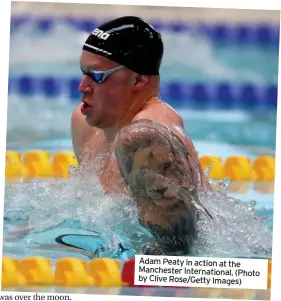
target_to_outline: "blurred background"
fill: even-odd
[[[254,226],[260,221],[246,214],[253,207],[261,211],[257,214],[269,217],[270,232],[272,228],[274,163],[276,136],[276,124],[280,12],[276,11],[239,10],[137,6],[12,2],[11,13],[10,58],[7,133],[7,150],[17,151],[22,154],[30,150],[42,150],[49,154],[56,154],[63,151],[72,151],[70,128],[70,120],[73,109],[81,102],[78,87],[81,77],[79,62],[82,46],[89,33],[99,24],[110,19],[126,15],[137,15],[147,20],[162,33],[164,44],[164,56],[161,71],[161,87],[160,96],[177,110],[183,118],[187,133],[193,141],[200,156],[213,155],[225,160],[231,156],[244,156],[254,161],[264,155],[270,155],[260,160],[257,168],[267,183],[248,182],[244,186],[236,183],[228,195],[247,202],[253,200],[247,210],[239,210],[222,195],[206,201],[213,211],[220,212],[228,223],[221,226],[222,238],[244,239],[246,246],[255,247],[256,241],[271,251],[271,234]],[[64,220],[69,212],[73,215],[72,205],[79,205],[76,214],[83,222],[90,220],[93,225],[106,222],[107,210],[112,205],[103,198],[89,207],[86,193],[96,191],[95,185],[79,182],[68,186],[60,186],[52,192],[42,184],[27,186],[6,186],[5,207],[5,233],[15,219],[20,219],[22,214],[30,215],[29,223],[39,231]],[[253,175],[247,160],[233,161],[224,168],[234,175],[232,180],[239,181],[240,177]],[[49,156],[42,156],[42,163],[32,154],[26,162],[29,168],[48,174],[50,165]],[[30,240],[5,243],[5,254],[31,254],[28,246],[24,253],[23,248]],[[220,254],[233,248],[217,235],[218,243],[216,247],[207,249],[211,252]],[[57,232],[42,233],[42,241],[52,242]],[[86,202],[77,203],[76,197],[82,190],[86,197]],[[217,230],[210,227],[209,235],[214,242]],[[224,171],[218,163],[217,170]],[[14,164],[9,170],[14,172]]]
[[[19,150],[42,149],[54,152],[61,150],[72,150],[70,139],[70,118],[72,110],[80,101],[80,96],[77,90],[80,79],[79,59],[82,45],[89,33],[100,23],[115,17],[126,15],[136,15],[144,18],[162,33],[165,47],[161,75],[162,80],[160,96],[175,108],[183,116],[187,131],[197,147],[200,155],[211,154],[224,157],[237,154],[256,155],[275,154],[277,92],[279,38],[279,11],[238,10],[195,8],[182,8],[143,6],[126,6],[87,4],[75,4],[12,2],[11,11],[10,59],[7,138],[7,149]]]

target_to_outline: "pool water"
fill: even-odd
[[[101,191],[97,192],[98,183],[88,179],[83,181],[83,177],[65,182],[56,188],[47,184],[36,183],[23,185],[6,185],[5,207],[4,238],[15,224],[27,224],[32,230],[31,234],[4,244],[4,253],[23,258],[28,256],[41,254],[55,259],[69,255],[87,259],[90,253],[81,252],[75,253],[64,250],[57,250],[52,246],[39,248],[37,245],[41,243],[54,244],[57,236],[65,234],[73,234],[90,235],[92,231],[97,231],[102,234],[106,242],[111,248],[108,254],[125,260],[132,253],[120,255],[117,251],[117,246],[120,241],[127,243],[126,238],[129,242],[132,234],[124,232],[124,226],[132,225],[133,232],[139,231],[140,235],[138,242],[149,238],[149,235],[143,234],[143,230],[138,230],[139,225],[136,223],[134,214],[135,208],[124,207],[122,201],[105,197]],[[228,198],[223,194],[218,193],[202,199],[203,203],[212,213],[217,215],[216,222],[220,224],[222,218],[228,225],[229,232],[222,233],[220,237],[214,237],[214,233],[218,233],[217,225],[202,225],[202,236],[212,238],[212,242],[198,242],[198,254],[204,256],[258,256],[253,252],[256,244],[264,249],[257,255],[270,257],[274,198],[272,193],[264,194],[259,194],[251,183],[246,194],[228,193]],[[199,112],[196,120],[194,113],[188,118],[188,113],[183,110],[178,110],[185,118],[186,129],[191,128],[195,136],[194,143],[200,155],[208,154],[219,156],[225,159],[229,156],[236,155],[244,155],[252,159],[263,153],[274,154],[274,140],[271,135],[271,142],[267,135],[260,135],[260,142],[265,137],[264,143],[250,143],[254,136],[249,129],[247,135],[247,124],[255,129],[255,124],[262,128],[262,121],[249,122],[252,117],[237,113],[232,115],[232,121],[220,120],[210,113],[215,120],[209,119],[205,134],[196,138],[196,129],[200,134],[205,126]],[[52,122],[48,123],[38,131],[31,125],[21,129],[25,135],[8,142],[8,148],[16,150],[23,153],[31,149],[40,149],[48,151],[53,154],[59,151],[72,151],[71,140],[67,132],[66,115],[60,119],[56,119],[57,124]],[[261,225],[250,213],[250,209],[245,205],[252,200],[256,201],[256,213],[266,217],[265,226]],[[95,238],[86,238],[86,245],[80,240],[86,237],[82,236],[78,239],[74,237],[74,243],[79,246],[83,245],[86,250],[93,253],[93,247],[100,247],[94,243]],[[228,216],[233,210],[232,197],[242,201],[237,207],[237,215]],[[264,131],[273,131],[274,125],[269,126],[267,122]],[[240,239],[245,240],[246,250],[239,245]],[[120,234],[117,234],[116,224],[120,221]],[[233,143],[229,143],[231,137],[227,133],[227,125],[232,136]],[[133,215],[130,219],[126,218],[128,213]],[[50,124],[51,129],[46,130],[47,124]],[[61,121],[65,128],[59,126]],[[127,212],[119,213],[126,208]],[[225,131],[221,131],[221,127],[225,127]],[[244,236],[246,231],[250,237]],[[65,112],[60,114],[70,115]],[[219,231],[223,230],[219,225]],[[113,202],[116,207],[112,206]]]
[[[119,242],[130,246],[133,251],[150,238],[150,234],[139,226],[136,220],[136,208],[124,197],[105,196],[95,176],[88,176],[85,171],[78,171],[78,174],[64,182],[44,183],[39,182],[15,185],[6,184],[4,231],[4,254],[21,258],[39,254],[54,259],[71,254],[83,258],[88,258],[98,247],[100,243],[105,243],[107,248],[104,254],[125,259],[133,254],[126,252],[121,254],[117,252]],[[166,48],[161,71],[163,83],[174,80],[188,81],[217,82],[227,80],[233,83],[248,82],[259,84],[276,84],[278,69],[278,49],[231,45],[215,45],[205,37],[180,33],[174,34],[166,32],[163,37]],[[262,195],[251,185],[246,194],[228,193],[216,191],[210,196],[202,192],[201,201],[214,217],[214,223],[204,216],[199,226],[200,230],[199,238],[194,247],[193,254],[205,256],[270,257],[272,241],[272,224],[274,197],[272,193]],[[275,155],[276,123],[276,111],[258,112],[235,110],[222,111],[218,110],[192,110],[183,106],[175,100],[173,104],[183,118],[186,130],[199,152],[199,156],[208,154],[226,158],[232,155],[243,155],[253,158],[262,154]],[[23,152],[33,149],[40,149],[48,151],[53,154],[59,151],[72,151],[69,122],[71,113],[79,101],[71,103],[65,94],[53,99],[48,99],[41,96],[26,96],[10,93],[8,105],[7,148]],[[42,35],[34,32],[30,25],[25,26],[11,37],[10,76],[27,74],[44,76],[58,74],[65,77],[80,76],[78,61],[82,42],[86,34],[82,32],[74,32],[64,24],[60,24],[55,31]],[[73,235],[72,240],[87,250],[74,252],[59,250],[54,246],[56,237],[63,234],[96,235],[97,232],[103,238],[80,236],[79,240]],[[12,236],[11,232],[15,225],[29,227],[31,232],[25,235]],[[263,220],[256,217],[254,212],[267,218]],[[221,183],[221,188],[228,185]]]

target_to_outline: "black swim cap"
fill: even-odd
[[[149,24],[139,17],[130,16],[126,16],[104,23],[94,30],[87,39],[83,47],[84,50],[106,57],[115,62],[125,66],[133,71],[142,75],[159,75],[159,71],[163,55],[163,44],[160,33],[159,33]]]

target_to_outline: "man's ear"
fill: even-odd
[[[137,74],[136,73],[135,80],[135,88],[140,89],[144,87],[148,80],[148,77],[143,75]]]

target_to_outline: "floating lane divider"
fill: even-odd
[[[214,181],[214,186],[220,185],[220,181],[228,179],[231,183],[229,188],[229,192],[240,193],[247,193],[253,184],[254,189],[260,193],[273,193],[274,189],[275,171],[275,156],[258,156],[252,160],[244,156],[231,156],[223,160],[219,156],[205,155],[199,158],[202,168],[209,171],[208,177]],[[5,174],[7,183],[11,183],[28,182],[37,179],[45,180],[50,179],[68,179],[71,166],[78,166],[77,160],[73,152],[58,152],[54,154],[41,150],[33,150],[22,153],[11,150],[6,150],[6,167]]]
[[[275,177],[275,157],[271,156],[258,156],[252,161],[248,158],[244,156],[230,156],[223,162],[221,158],[216,156],[210,156],[206,155],[199,158],[201,166],[205,170],[209,168],[210,170],[209,174],[209,178],[216,180],[219,180],[227,178],[231,181],[274,181]]]
[[[53,286],[76,287],[85,287],[89,286],[106,287],[119,287],[129,284],[122,282],[122,275],[119,261],[109,258],[98,258],[89,262],[76,258],[65,258],[59,259],[56,263],[54,273],[52,270],[51,262],[48,258],[38,257],[31,257],[21,260],[7,257],[3,257],[2,262],[2,287],[35,286]]]
[[[88,261],[72,257],[65,257],[57,260],[53,269],[50,259],[43,257],[29,257],[19,260],[9,257],[3,256],[2,261],[2,289],[7,288],[31,286],[42,286],[76,287],[101,287],[114,288],[123,287],[143,287],[134,285],[135,258],[134,257],[126,261],[121,266],[121,262],[116,259],[108,258],[96,258]],[[271,289],[271,272],[272,260],[268,259],[268,265],[267,288]]]
[[[251,44],[256,46],[267,45],[279,46],[279,28],[278,24],[275,25],[263,23],[249,24],[228,24],[224,23],[206,24],[207,23],[194,24],[182,21],[152,20],[150,22],[153,26],[156,29],[163,33],[168,32],[180,33],[184,34],[191,32],[208,38],[214,42],[226,42],[232,44]],[[23,26],[27,24],[32,25],[32,29],[44,33],[48,33],[55,29],[56,25],[63,23],[68,26],[73,30],[79,31],[90,32],[94,30],[100,23],[106,21],[93,18],[76,18],[70,17],[66,18],[40,17],[34,17],[22,16],[18,17],[14,16],[11,19],[11,32],[12,34],[19,30]]]
[[[19,176],[31,178],[40,177],[38,178],[45,177],[68,178],[69,176],[68,170],[72,166],[77,166],[78,164],[77,160],[73,152],[58,152],[52,155],[49,152],[41,150],[36,150],[28,151],[23,154],[12,150],[6,150],[6,176]],[[275,177],[275,156],[258,156],[252,161],[248,158],[244,156],[230,156],[223,161],[220,157],[207,155],[199,157],[200,163],[204,171],[210,167],[209,178],[216,180],[221,180],[226,178],[232,181],[274,181]]]
[[[9,149],[6,153],[6,171],[5,169],[6,178],[20,177],[24,179],[45,178],[64,178],[64,179],[69,177],[69,168],[72,166],[77,166],[78,164],[77,160],[73,152],[59,152],[53,155],[46,151],[40,150],[29,151],[23,154]]]
[[[167,81],[160,84],[160,97],[171,103],[180,104],[181,106],[214,108],[231,109],[258,109],[262,110],[267,109],[276,110],[277,106],[277,84],[259,85],[248,83],[240,84],[236,84],[228,82],[209,83],[199,82]],[[47,99],[55,99],[64,96],[68,98],[70,102],[75,102],[80,101],[81,97],[78,89],[81,79],[79,76],[69,77],[58,77],[48,76],[36,77],[28,75],[23,75],[19,76],[11,76],[9,79],[9,94],[18,94],[28,99],[34,97],[41,96]]]

